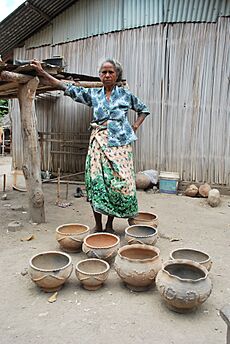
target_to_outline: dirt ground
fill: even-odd
[[[222,196],[221,205],[216,208],[210,208],[205,199],[146,192],[142,191],[138,192],[139,209],[156,213],[159,217],[159,238],[156,245],[160,249],[162,261],[168,260],[170,251],[178,247],[191,247],[201,249],[211,254],[213,265],[210,274],[213,284],[213,291],[208,300],[193,313],[183,315],[170,311],[161,300],[158,292],[155,287],[145,292],[132,292],[123,285],[112,266],[107,283],[97,291],[86,291],[80,285],[73,272],[69,280],[58,293],[56,302],[50,304],[47,299],[52,295],[40,291],[27,274],[29,259],[36,253],[49,250],[59,250],[55,237],[55,228],[64,223],[76,222],[94,226],[89,204],[85,198],[73,198],[76,185],[69,186],[69,200],[73,205],[64,209],[56,206],[56,184],[46,184],[44,188],[45,197],[46,223],[39,225],[28,222],[28,201],[26,193],[7,189],[7,200],[0,200],[1,236],[0,246],[1,274],[1,287],[0,291],[1,305],[0,322],[1,344],[25,344],[94,343],[103,344],[128,343],[137,344],[141,343],[180,344],[217,344],[226,343],[226,325],[219,315],[219,309],[230,302],[229,268],[230,264],[230,196]],[[124,230],[127,226],[127,221],[123,219],[115,219],[115,230],[121,238],[121,244],[124,245]],[[12,220],[22,221],[23,228],[15,232],[8,232],[7,227]],[[84,253],[71,254],[74,265],[80,260],[86,258]],[[65,198],[65,186],[61,184],[61,197]],[[29,241],[20,240],[34,234],[34,239]],[[0,197],[4,194],[0,183]]]

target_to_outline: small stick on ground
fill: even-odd
[[[69,186],[69,182],[67,182],[66,187],[66,200],[68,200],[68,192]]]
[[[3,192],[5,192],[6,188],[6,174],[3,174]]]
[[[60,168],[58,168],[58,172],[57,183],[57,197],[56,204],[59,204],[60,200]]]

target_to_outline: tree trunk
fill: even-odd
[[[29,198],[29,214],[32,221],[36,223],[41,223],[45,222],[44,199],[42,188],[40,165],[40,148],[38,143],[37,124],[36,118],[33,107],[36,90],[40,80],[36,77],[23,84],[19,82],[18,91],[18,95],[20,110],[22,128],[23,146],[23,167],[22,167],[26,183],[27,190]]]

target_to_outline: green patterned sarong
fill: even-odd
[[[133,156],[131,144],[117,147],[108,147],[107,142],[108,140],[107,127],[97,126],[92,132],[89,145],[88,153],[86,159],[86,170],[85,175],[86,189],[89,202],[90,201],[94,211],[103,214],[117,217],[126,218],[132,217],[136,215],[138,211],[136,192],[134,168],[133,167]]]

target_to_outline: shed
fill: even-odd
[[[230,185],[230,145],[229,98],[230,20],[230,2],[226,0],[189,0],[185,1],[153,0],[100,0],[58,1],[28,0],[0,23],[0,52],[4,60],[29,60],[33,58],[46,59],[56,56],[62,56],[66,62],[66,71],[96,76],[98,63],[106,57],[114,57],[122,63],[130,89],[149,106],[151,114],[140,129],[137,141],[134,145],[136,170],[152,169],[179,172],[181,179],[185,181],[208,182],[212,184]],[[65,172],[75,172],[84,170],[84,153],[81,157],[73,147],[68,147],[68,141],[78,138],[87,141],[88,127],[91,116],[90,110],[64,97],[62,93],[55,91],[38,97],[35,105],[39,132],[63,143],[44,141],[44,155],[43,168],[56,171],[59,166]],[[13,101],[11,110],[13,122],[13,149],[15,168],[20,168],[22,158],[20,148],[21,133],[17,100]],[[60,144],[65,144],[66,153],[53,153],[60,150]],[[134,115],[130,114],[131,122]],[[80,138],[80,133],[86,136]]]

